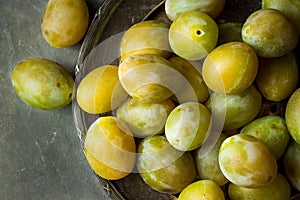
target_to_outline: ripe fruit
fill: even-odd
[[[173,65],[169,61],[162,57],[152,54],[137,54],[139,55],[134,55],[124,60],[119,66],[118,74],[120,79],[121,84],[126,91],[129,95],[138,99],[141,101],[148,102],[156,103],[167,99],[171,97],[180,87],[183,79],[183,75],[179,73]]]
[[[140,54],[153,54],[167,58],[170,54],[170,49],[169,45],[168,40],[169,25],[165,22],[156,20],[148,20],[135,24],[128,29],[123,36],[121,40],[120,48],[121,54],[121,61],[122,61],[129,57],[133,55]]]
[[[300,23],[299,25],[300,18],[300,2],[297,0],[262,0],[262,8],[272,8],[278,10],[284,14],[293,24],[296,28],[298,32],[299,35],[300,33]]]
[[[253,47],[258,55],[261,57],[271,58],[278,57],[285,55],[291,52],[296,46],[298,42],[298,33],[295,27],[291,23],[280,11],[273,9],[261,9],[251,14],[247,19],[242,28],[242,35],[243,41]]]
[[[167,140],[164,136],[151,136],[153,137],[148,137],[142,140],[138,147],[137,167],[141,177],[145,182],[147,184],[153,189],[163,193],[175,194],[180,192],[188,185],[193,182],[196,178],[196,169],[194,161],[192,155],[188,152],[182,152],[177,150],[170,145]]]
[[[46,40],[51,46],[56,47],[68,47],[73,45],[77,43],[82,39],[85,34],[88,27],[89,19],[89,11],[86,2],[83,0],[49,0],[45,8],[42,18],[41,27],[43,35]]]
[[[97,67],[87,74],[81,81],[77,89],[77,101],[80,107],[85,111],[92,114],[98,114],[108,112],[118,107],[125,100],[128,95],[121,86],[119,82],[118,73],[118,67],[113,65],[107,65],[105,66]]]
[[[170,27],[169,36],[169,40],[171,48],[177,55],[185,59],[190,60],[199,60],[205,57],[208,53],[214,49],[217,43],[218,35],[218,27],[214,20],[208,15],[202,12],[198,11],[188,11],[178,16],[172,23]]]
[[[278,173],[273,182],[269,185],[257,188],[249,188],[238,186],[233,184],[229,184],[228,192],[231,200],[250,200],[248,199],[255,200],[289,200],[290,198],[291,192],[291,188],[289,183],[287,179],[282,175]]]
[[[259,70],[256,79],[256,84],[258,88],[262,94],[265,98],[271,101],[279,101],[283,100],[292,94],[296,87],[298,83],[298,68],[297,64],[296,59],[293,53],[288,54],[278,58],[273,58],[265,59],[261,58],[260,63]]]
[[[213,181],[219,185],[220,186],[222,186],[229,182],[228,181],[225,177],[220,169],[219,163],[218,160],[220,147],[222,143],[227,137],[225,134],[220,134],[220,135],[217,141],[214,145],[212,149],[210,149],[208,153],[203,155],[201,154],[202,152],[201,151],[202,147],[196,149],[194,158],[196,163],[198,174],[202,180],[209,180]],[[218,134],[213,132],[212,132],[211,134]]]
[[[292,140],[289,145],[283,157],[283,161],[284,169],[286,176],[290,182],[293,187],[300,191],[300,170],[299,172],[300,164],[300,144],[299,144]]]
[[[211,115],[209,110],[203,104],[196,102],[187,102],[182,104],[181,104],[174,109],[172,111],[168,117],[166,122],[165,129],[165,134],[168,141],[173,147],[181,151],[190,151],[195,149],[199,147],[204,141],[209,134],[211,129],[210,123],[211,121]]]
[[[259,112],[262,105],[262,99],[261,95],[253,85],[246,90],[238,94],[226,95],[218,93],[212,93],[209,100],[206,102],[206,106],[211,110],[213,121],[213,127],[218,127],[222,126],[222,129],[225,131],[233,130],[241,127],[245,125],[251,121],[256,117]]]
[[[217,47],[205,58],[202,70],[202,75],[205,82],[209,88],[216,92],[226,94],[236,94],[241,92],[247,89],[253,82],[256,76],[258,69],[258,59],[256,54],[254,50],[248,45],[244,43],[240,42],[230,42]]]
[[[219,157],[219,162],[220,168],[226,178],[231,182],[236,185],[243,187],[247,187],[252,188],[265,186],[273,182],[276,176],[277,172],[277,163],[275,158],[269,151],[266,145],[260,140],[252,136],[244,134],[236,134],[225,139],[220,148]]]
[[[173,21],[181,14],[185,12],[189,12],[195,10],[203,12],[209,15],[213,18],[215,18],[221,13],[224,8],[225,4],[225,0],[204,0],[206,1],[200,0],[166,0],[165,5],[165,10],[166,14],[171,21]]]
[[[88,162],[92,169],[100,176],[108,180],[117,180],[123,178],[131,173],[135,165],[136,155],[136,148],[134,139],[128,128],[120,121],[114,117],[110,116],[104,116],[106,117],[101,117],[92,123],[87,132],[86,137],[84,143],[84,151]]]
[[[254,120],[245,126],[241,129],[240,133],[248,134],[258,138],[259,139],[264,142],[276,159],[278,159],[282,156],[288,145],[290,139],[290,135],[288,129],[287,130],[285,119],[279,116],[265,116]]]
[[[155,135],[164,132],[165,123],[169,114],[175,106],[174,102],[172,100],[168,99],[164,101],[156,103],[148,103],[142,102],[134,98],[129,98],[126,102],[117,109],[117,118],[125,122],[128,127],[136,137],[145,137]]]
[[[189,185],[181,192],[178,198],[178,200],[193,200],[197,199],[206,200],[225,200],[225,197],[223,192],[221,188],[215,182],[208,180],[200,180]]]
[[[300,144],[300,89],[297,89],[292,95],[289,99],[286,108],[285,116],[287,127],[292,137],[296,142]]]
[[[13,70],[11,77],[12,84],[16,92],[20,99],[29,105],[36,108],[40,109],[49,110],[62,108],[71,103],[73,95],[73,90],[74,82],[73,78],[70,73],[63,68],[63,67],[51,60],[40,58],[31,58],[20,61]]]
[[[171,57],[169,60],[172,64],[184,77],[183,83],[180,88],[175,94],[175,98],[177,102],[181,103],[188,102],[204,102],[208,99],[209,95],[208,87],[206,85],[203,79],[199,69],[194,65],[188,61],[180,57],[176,56],[175,57]]]

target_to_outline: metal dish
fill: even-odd
[[[77,62],[75,69],[75,87],[76,89],[80,82],[87,73],[96,67],[108,64],[117,64],[119,59],[119,52],[118,45],[123,32],[127,30],[132,25],[143,20],[150,19],[158,19],[170,22],[167,18],[164,12],[164,1],[160,0],[106,0],[99,8],[95,15],[81,47]],[[108,181],[96,175],[102,188],[107,191],[108,195],[115,200],[133,200],[154,199],[167,200],[176,199],[176,196],[160,193],[155,191],[145,184],[138,174],[133,173],[123,179],[116,181]],[[224,10],[216,20],[218,23],[231,22],[244,22],[250,13],[261,8],[261,1],[257,0],[227,0],[226,5]],[[86,132],[91,123],[95,121],[100,116],[89,114],[80,109],[75,98],[72,104],[73,108],[73,114],[78,135],[83,146]],[[281,107],[286,103],[284,101],[277,104],[266,102],[263,112],[277,112],[282,115]],[[300,199],[299,194],[291,198],[294,200]],[[112,113],[106,113],[102,115],[108,115]]]

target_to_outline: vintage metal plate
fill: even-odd
[[[158,0],[106,0],[99,8],[95,15],[81,47],[75,70],[76,75],[75,84],[76,88],[85,75],[93,69],[99,66],[110,64],[118,64],[119,58],[119,43],[122,35],[129,27],[138,22],[149,19],[156,19],[163,20],[170,23],[164,12],[164,1]],[[111,198],[115,200],[158,200],[169,200],[176,199],[176,196],[160,193],[153,190],[145,184],[138,174],[133,173],[121,180],[115,181],[108,181],[97,176],[100,184],[108,193]],[[221,14],[216,20],[217,23],[232,22],[244,22],[251,13],[261,8],[261,1],[257,0],[227,0],[225,8]],[[91,123],[95,121],[100,116],[89,114],[80,109],[75,98],[73,104],[73,114],[78,135],[83,146],[86,132]],[[268,112],[278,113],[279,115],[283,114],[281,109],[285,104],[285,102],[274,103],[265,102],[265,107],[260,114],[264,115]],[[300,197],[295,196],[291,199],[295,200],[300,199]],[[109,115],[112,113],[106,113],[102,115]]]

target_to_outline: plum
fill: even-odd
[[[136,137],[145,137],[163,133],[166,121],[168,116],[175,106],[174,102],[170,99],[165,100],[161,102],[155,103],[150,103],[142,102],[135,98],[129,98],[124,104],[117,108],[117,118],[125,122],[129,128]]]
[[[221,13],[225,6],[225,0],[166,0],[165,5],[165,12],[168,17],[171,21],[174,21],[178,15],[182,14],[182,13],[191,11],[196,10],[201,11],[209,15],[213,18],[216,18]]]
[[[77,101],[79,106],[86,112],[93,114],[100,114],[111,111],[121,105],[126,99],[128,95],[122,87],[119,81],[118,72],[118,67],[113,65],[104,65],[106,66],[101,66],[94,69],[87,74],[81,81],[77,89]]]
[[[214,49],[217,43],[218,37],[218,27],[214,20],[208,15],[202,12],[198,11],[187,11],[176,18],[172,23],[170,27],[169,36],[169,40],[171,48],[174,52],[174,53],[183,58],[189,60],[199,60],[205,57],[210,52]]]
[[[300,2],[297,0],[262,0],[262,8],[272,8],[278,10],[284,14],[293,24],[296,28],[298,32],[299,35],[300,33],[300,23],[299,25],[300,18]]]
[[[258,55],[258,56],[262,57],[271,58],[279,57],[287,54],[291,52],[296,46],[298,42],[298,33],[296,29],[292,23],[279,11],[274,9],[269,8],[265,8],[254,12],[248,17],[242,28],[242,35],[243,41],[253,47]]]
[[[298,88],[291,96],[289,99],[286,107],[285,116],[287,127],[292,137],[296,142],[300,144],[300,89]]]
[[[199,180],[187,186],[179,195],[178,200],[193,200],[197,199],[210,200],[225,200],[225,197],[223,192],[220,186],[219,186],[214,182],[210,180]]]
[[[31,106],[39,109],[50,110],[62,108],[71,103],[73,95],[74,80],[70,73],[67,70],[57,63],[51,60],[43,58],[29,58],[21,61],[16,65],[12,72],[11,79],[13,87],[20,99],[26,103]]]
[[[89,23],[89,12],[88,7],[85,0],[49,0],[47,4],[43,13],[42,18],[41,27],[42,33],[45,39],[51,46],[56,47],[62,48],[67,47],[74,45],[80,41],[86,33]]]
[[[140,54],[153,54],[161,56],[167,58],[171,53],[171,52],[168,40],[169,26],[166,22],[157,20],[149,20],[137,23],[132,26],[126,31],[122,37],[120,46],[121,58],[121,62],[127,58],[133,55]]]
[[[218,127],[222,125],[222,130],[227,131],[237,129],[242,127],[254,119],[258,114],[261,108],[262,104],[262,97],[258,90],[253,85],[243,92],[239,94],[226,95],[218,93],[212,93],[209,99],[205,104],[210,110],[212,114],[213,122],[213,127]]]
[[[272,199],[273,200],[289,200],[291,195],[291,187],[288,181],[282,174],[278,173],[274,180],[271,184],[262,187],[256,188],[248,188],[235,185],[231,183],[229,185],[228,192],[231,200],[266,200]]]
[[[194,160],[190,152],[182,152],[172,147],[164,136],[154,135],[143,139],[138,147],[137,168],[141,177],[145,183],[155,190],[164,193],[175,194],[181,192],[185,187],[191,183],[196,180],[196,168]]]
[[[213,147],[207,154],[203,155],[201,153],[201,147],[195,150],[195,155],[194,157],[196,164],[199,177],[204,180],[209,180],[213,181],[219,185],[220,186],[222,186],[229,182],[228,181],[221,171],[219,166],[218,159],[220,147],[222,143],[227,137],[227,135],[221,133],[217,141]]]
[[[178,102],[180,103],[189,102],[204,102],[208,99],[209,95],[209,91],[207,86],[204,81],[200,72],[200,69],[195,65],[187,60],[184,59],[178,56],[174,56],[174,57],[169,58],[169,60],[178,71],[184,76],[184,80],[182,85],[179,90],[175,93],[174,99]]]
[[[230,42],[219,46],[214,49],[205,59],[203,64],[202,73],[203,78],[208,87],[212,90],[219,93],[230,94],[236,94],[245,91],[254,81],[257,74],[258,68],[258,58],[253,48],[246,44],[242,42]]]
[[[178,71],[177,71],[173,64],[166,59],[160,56],[153,54],[138,54],[129,57],[122,62],[119,66],[118,74],[121,84],[125,90],[129,95],[138,99],[145,102],[152,102],[156,103],[165,100],[169,98],[177,91],[178,91],[182,83],[184,76]]]
[[[134,139],[131,133],[124,123],[112,116],[105,116],[97,119],[92,123],[88,129],[84,143],[84,149],[85,155],[90,166],[94,171],[99,176],[108,180],[117,180],[125,177],[129,175],[132,171],[135,165],[136,157],[136,147]]]
[[[248,134],[258,138],[264,142],[276,159],[278,159],[282,156],[286,149],[288,145],[290,139],[290,135],[286,125],[285,119],[283,117],[277,116],[265,116],[256,119],[251,122],[245,126],[240,130],[240,133]]]
[[[210,134],[211,126],[211,114],[207,107],[200,103],[196,102],[187,102],[177,106],[175,109],[173,109],[167,119],[165,127],[165,134],[168,141],[172,146],[181,151],[190,151],[200,147],[201,144],[205,141],[206,137]]]
[[[261,58],[258,73],[255,81],[258,89],[261,93],[267,100],[274,101],[281,101],[285,99],[291,95],[296,88],[298,81],[298,67],[296,59],[293,52],[288,54],[277,58]]]
[[[300,191],[300,170],[299,172],[300,164],[300,144],[297,143],[293,140],[292,139],[283,157],[283,163],[284,169],[286,176],[290,182],[293,187],[299,191]]]
[[[219,162],[220,168],[225,177],[232,183],[239,186],[243,187],[254,188],[265,186],[273,182],[277,174],[277,163],[275,158],[270,152],[267,146],[259,139],[253,136],[245,134],[236,134],[225,139],[221,145],[219,155]]]

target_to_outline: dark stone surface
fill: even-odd
[[[32,108],[21,101],[17,96],[12,87],[10,78],[12,70],[17,63],[23,59],[31,57],[41,57],[53,60],[64,66],[67,70],[73,73],[79,50],[81,43],[75,46],[62,49],[57,49],[48,45],[42,35],[40,27],[41,15],[48,0],[25,0],[21,1],[15,0],[11,0],[7,1],[1,0],[0,15],[0,109],[0,200],[41,200],[56,199],[69,200],[85,199],[83,200],[109,199],[107,195],[101,187],[85,159],[77,133],[74,124],[71,105],[59,110],[49,111],[44,111]],[[92,18],[97,7],[101,4],[101,0],[96,1],[89,0],[88,2]]]

